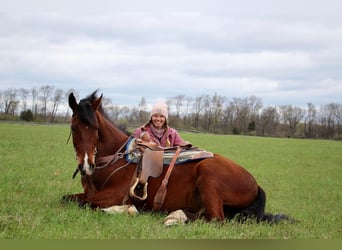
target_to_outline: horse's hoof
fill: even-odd
[[[169,226],[184,224],[186,223],[188,219],[186,214],[182,211],[184,210],[178,210],[171,212],[164,220],[164,225],[168,227]]]

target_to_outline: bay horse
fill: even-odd
[[[136,200],[129,195],[131,184],[138,164],[127,161],[124,156],[124,146],[130,137],[127,133],[114,124],[107,116],[101,104],[102,96],[98,97],[95,90],[91,95],[77,102],[72,92],[69,96],[69,105],[72,110],[71,133],[78,164],[74,176],[80,171],[83,188],[83,193],[64,195],[63,200],[76,201],[81,205],[88,205],[92,208],[107,208],[115,205],[134,204],[138,209],[153,211],[153,201],[168,168],[164,167],[161,176],[149,179],[148,186],[148,195],[145,201]],[[255,178],[244,168],[233,161],[218,154],[214,154],[211,158],[175,165],[169,179],[167,194],[159,211],[170,212],[177,210],[184,210],[188,214],[198,216],[201,212],[208,221],[215,220],[222,221],[236,217],[241,218],[254,218],[258,221],[276,222],[287,219],[287,215],[265,213],[266,193],[257,183]],[[103,159],[108,159],[103,163]]]

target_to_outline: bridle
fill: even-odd
[[[128,138],[114,154],[101,157],[96,157],[98,147],[96,146],[94,156],[95,154],[95,165],[94,169],[103,169],[110,166],[114,164],[125,157],[129,152],[126,151],[126,149],[123,153],[122,151],[133,137],[129,136]],[[101,187],[102,190],[104,187],[110,179],[114,174],[127,166],[132,162],[128,161],[125,164],[119,167],[114,169],[106,178]],[[77,166],[73,174],[72,178],[74,179],[79,171],[80,171],[79,166]],[[66,144],[68,144],[70,140],[72,134],[72,130],[70,130],[69,136],[68,136]],[[99,136],[97,136],[97,145],[98,145],[99,140]]]
[[[98,132],[98,128],[96,128],[97,140],[96,145],[94,149],[94,154],[95,162],[94,169],[96,166],[96,155],[98,152],[99,136]],[[72,177],[74,179],[79,171],[83,176],[83,172],[80,166],[81,165],[78,165],[75,170]],[[72,129],[70,129],[70,132],[66,142],[66,144],[68,144],[72,135]],[[76,153],[75,152],[76,156],[76,160],[77,158],[77,152],[75,147],[74,145],[74,149]]]

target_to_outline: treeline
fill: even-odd
[[[182,95],[166,98],[169,110],[169,123],[175,128],[194,131],[224,134],[235,134],[282,137],[342,139],[342,104],[332,103],[317,107],[309,102],[305,108],[291,105],[269,106],[264,106],[261,99],[254,96],[239,98],[228,99],[215,93],[214,95],[205,94],[192,98]],[[19,119],[28,121],[57,122],[70,122],[70,111],[67,107],[67,99],[71,91],[78,95],[74,89],[65,90],[46,85],[39,88],[21,89],[10,88],[0,91],[0,119],[5,120]],[[149,116],[148,107],[145,97],[142,97],[137,106],[131,107],[112,104],[110,99],[104,98],[103,104],[109,116],[117,123],[123,126],[137,126],[146,122]]]

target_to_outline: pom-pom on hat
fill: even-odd
[[[167,105],[164,103],[156,103],[155,105],[154,103],[152,110],[150,114],[150,120],[151,118],[154,114],[159,114],[163,115],[166,119],[167,121],[168,119],[168,114]]]

